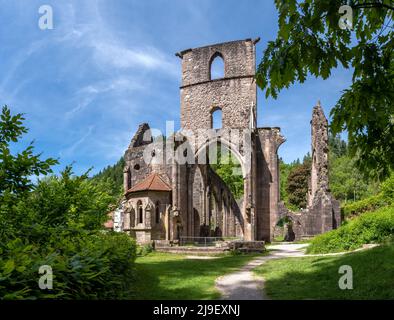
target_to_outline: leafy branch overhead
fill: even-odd
[[[291,0],[285,1],[275,0],[276,6],[279,13],[278,23],[279,29],[276,40],[269,42],[257,70],[256,79],[258,86],[265,91],[266,97],[277,98],[279,92],[297,82],[303,83],[310,75],[327,79],[331,74],[332,70],[340,66],[352,70],[353,74],[351,86],[343,90],[341,96],[331,111],[331,128],[334,134],[347,130],[348,135],[349,149],[352,156],[357,156],[357,165],[367,174],[377,175],[381,177],[387,176],[394,166],[394,111],[393,100],[394,96],[393,33],[394,8],[391,1],[331,1],[309,0],[299,1]],[[352,8],[352,30],[342,29],[337,25],[340,18],[339,7],[349,4]]]
[[[0,200],[4,201],[4,198],[10,199],[18,195],[26,192],[32,189],[33,184],[30,178],[33,175],[39,176],[52,172],[51,167],[59,162],[55,159],[51,158],[40,160],[41,154],[34,154],[33,142],[25,149],[14,156],[11,151],[11,143],[18,143],[22,134],[27,133],[27,128],[23,126],[23,114],[12,115],[8,107],[4,105],[0,118]]]

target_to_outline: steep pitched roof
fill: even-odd
[[[126,194],[134,192],[143,191],[167,191],[167,192],[172,190],[159,174],[155,173],[150,174],[150,175],[140,182],[139,182],[134,186],[128,190],[127,190]]]

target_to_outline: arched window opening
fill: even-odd
[[[131,172],[129,167],[127,170],[127,189],[130,189],[131,187]]]
[[[217,52],[212,57],[210,65],[210,80],[224,78],[224,62],[223,58],[221,54]]]
[[[160,202],[156,202],[155,212],[155,216],[156,224],[159,224],[160,222]]]
[[[138,223],[143,223],[143,210],[142,203],[140,200],[137,202],[138,216]]]
[[[211,125],[212,129],[221,129],[222,127],[222,111],[220,108],[215,108],[211,114]]]

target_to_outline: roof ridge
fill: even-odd
[[[168,187],[170,188],[170,187],[167,183],[159,173],[155,173],[155,174],[161,181],[163,183]]]
[[[156,190],[160,191],[161,188],[165,189],[161,191],[171,191],[171,187],[169,185],[159,173],[155,172],[151,172],[147,177],[136,183],[133,187],[129,188],[126,192],[126,194],[130,192],[138,191],[151,190],[155,190],[155,184],[157,189],[157,185],[162,185]]]
[[[156,172],[153,172],[147,177],[150,178],[150,182],[149,183],[148,188],[149,190],[152,186],[154,179],[157,174]]]

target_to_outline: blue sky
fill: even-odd
[[[215,43],[241,39],[262,37],[256,48],[258,62],[268,41],[275,38],[277,30],[277,15],[273,1],[200,0],[142,1],[109,1],[82,0],[70,1],[0,0],[0,16],[2,23],[0,30],[0,105],[8,104],[13,111],[25,113],[29,132],[15,149],[20,149],[35,139],[36,151],[43,152],[43,156],[59,158],[61,164],[57,170],[75,161],[74,168],[76,173],[81,173],[93,165],[95,172],[117,161],[123,153],[140,122],[149,122],[151,127],[165,130],[165,120],[175,120],[179,126],[179,110],[180,60],[174,54],[180,50]],[[351,83],[351,72],[339,69],[326,81],[311,77],[303,84],[297,84],[281,92],[277,100],[265,99],[263,92],[258,93],[258,126],[279,126],[287,140],[280,148],[279,155],[287,162],[303,157],[310,149],[310,119],[313,106],[320,99],[327,116],[343,90]],[[41,30],[38,26],[39,14],[38,9],[43,3],[53,7],[54,30]]]

